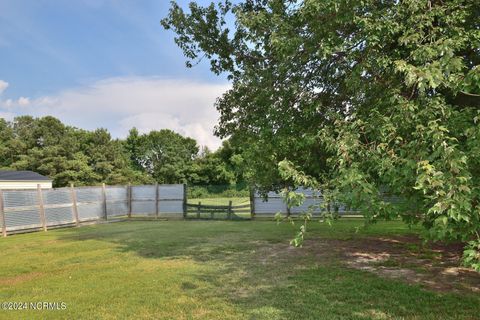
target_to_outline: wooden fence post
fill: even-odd
[[[132,210],[132,187],[130,183],[129,183],[127,187],[127,196],[128,212],[128,216],[129,220],[131,218]]]
[[[155,185],[156,190],[155,201],[155,218],[158,219],[159,215],[159,186],[157,182]]]
[[[229,203],[228,209],[228,213],[227,215],[229,220],[233,219],[232,218],[232,200],[230,200]]]
[[[3,193],[1,189],[0,190],[0,217],[2,225],[2,236],[5,237],[7,236],[6,224],[5,217],[4,206]]]
[[[187,216],[187,185],[185,184],[183,184],[183,212],[184,220]]]
[[[254,191],[253,187],[250,187],[250,205],[251,215],[251,219],[254,219],[255,215],[255,198]]]
[[[78,228],[79,225],[79,219],[77,203],[76,194],[73,183],[71,183],[70,188],[71,190],[72,206],[74,217],[75,223]]]
[[[198,202],[197,213],[197,219],[200,219],[201,207],[201,202]]]
[[[108,220],[107,209],[106,189],[106,187],[105,183],[102,183],[102,191],[103,203],[104,219],[107,220]]]
[[[43,230],[46,231],[47,231],[46,219],[45,214],[43,199],[43,196],[41,186],[40,184],[37,184],[37,190],[39,205],[40,218],[42,225]]]

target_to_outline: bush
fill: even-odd
[[[189,199],[194,198],[202,198],[239,197],[249,197],[249,188],[247,184],[237,184],[235,185],[189,185],[187,188],[187,196]]]

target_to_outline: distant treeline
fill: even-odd
[[[0,169],[31,170],[52,178],[55,187],[61,187],[73,183],[77,185],[93,185],[101,183],[113,184],[172,183],[187,183],[197,185],[222,185],[245,184],[242,171],[238,164],[240,156],[229,141],[225,141],[220,149],[214,152],[205,147],[200,148],[195,140],[166,129],[140,134],[136,128],[131,129],[126,139],[113,139],[107,129],[100,129],[89,131],[65,125],[59,120],[50,116],[39,118],[28,116],[20,116],[9,122],[0,117]]]

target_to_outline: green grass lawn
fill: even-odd
[[[228,206],[230,201],[232,201],[232,206],[247,206],[249,207],[238,209],[234,209],[234,218],[250,219],[251,215],[250,204],[250,199],[247,197],[219,197],[217,198],[200,198],[188,199],[188,204],[197,205],[201,202],[201,205]],[[218,211],[216,210],[213,215],[213,219],[227,219],[227,210],[222,210]],[[197,209],[194,207],[188,207],[187,217],[192,218],[197,218],[198,216]],[[207,210],[200,213],[200,219],[212,219],[212,210]]]
[[[295,230],[291,225],[262,221],[137,221],[88,226],[11,236],[0,240],[0,301],[20,302],[57,301],[67,303],[67,310],[49,311],[0,311],[0,319],[248,319],[476,319],[480,313],[480,295],[473,293],[432,292],[416,285],[381,277],[373,273],[347,267],[334,255],[328,255],[328,246],[315,254],[310,254],[307,248],[289,248],[287,244]],[[354,228],[361,225],[361,221],[342,219],[331,228],[324,224],[311,223],[308,237],[316,239],[310,243],[325,241],[348,241],[352,243],[364,237],[402,235],[414,232],[398,222],[380,223],[356,233]]]
[[[191,204],[197,205],[200,201],[202,205],[216,205],[227,206],[229,205],[229,201],[232,201],[232,206],[246,205],[250,204],[250,199],[247,197],[227,197],[223,198],[222,197],[218,198],[200,198],[188,199],[188,203]]]

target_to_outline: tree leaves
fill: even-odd
[[[215,11],[210,7],[179,13],[177,5],[163,23],[177,33],[176,41],[183,48],[196,48],[210,59],[216,73],[224,72],[232,81],[232,89],[218,100],[217,107],[221,115],[216,133],[223,137],[230,136],[251,146],[243,152],[244,164],[264,189],[278,188],[295,181],[322,187],[332,202],[339,201],[348,203],[362,209],[368,220],[401,216],[406,222],[423,224],[433,239],[449,239],[479,242],[480,216],[480,134],[478,125],[480,44],[479,23],[480,5],[479,1],[361,1],[313,0],[305,1],[247,0],[232,6],[230,13],[236,17],[229,37],[220,37],[224,28],[219,22],[226,18],[225,12]],[[385,201],[385,193],[402,201],[393,202]],[[468,253],[470,266],[479,257]],[[280,173],[276,170],[280,161]]]

